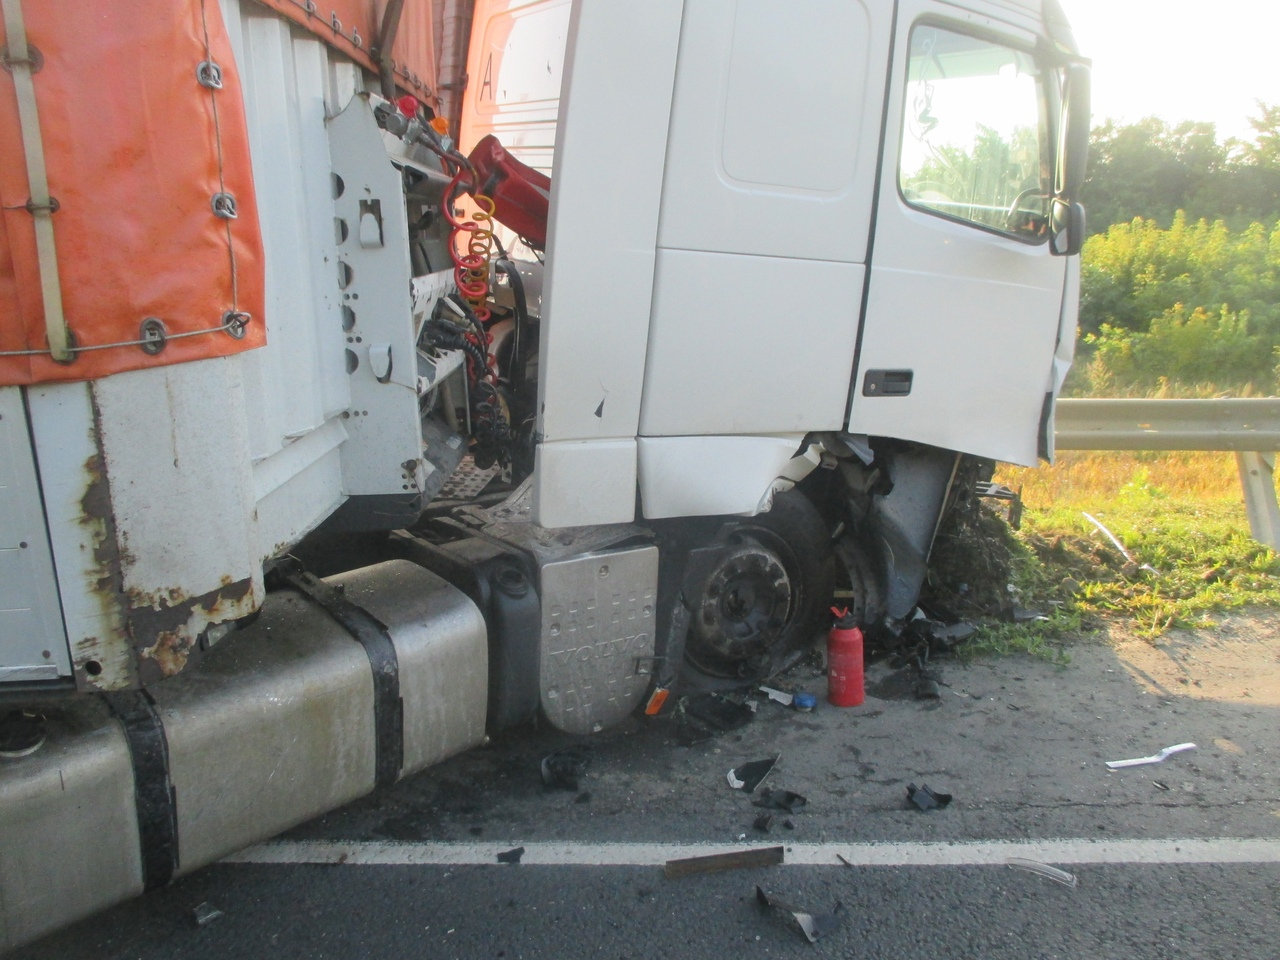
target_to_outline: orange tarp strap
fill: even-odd
[[[64,0],[23,0],[27,42],[37,50],[34,83],[51,197],[58,203],[53,219],[58,274],[66,321],[78,350],[70,364],[57,363],[46,353],[12,356],[19,351],[47,351],[39,271],[15,87],[10,72],[0,71],[0,362],[0,385],[92,379],[123,371],[238,353],[265,343],[264,266],[242,94],[232,51],[216,0],[99,0],[91,5]],[[147,318],[159,319],[167,338],[162,350],[152,355],[136,345]],[[196,70],[207,60],[221,68],[222,90],[200,85]],[[218,194],[230,196],[236,218],[219,217],[213,208]]]

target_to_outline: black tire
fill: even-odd
[[[802,493],[791,491],[775,496],[771,511],[749,518],[725,518],[711,541],[725,550],[689,600],[691,617],[685,658],[700,671],[716,676],[748,678],[763,675],[790,651],[811,642],[826,626],[835,583],[835,560],[828,531],[818,511]],[[778,566],[786,575],[778,578]]]

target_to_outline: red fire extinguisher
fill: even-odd
[[[828,699],[831,704],[842,707],[860,706],[864,700],[863,634],[848,610],[833,607],[832,612],[837,618],[828,635]]]

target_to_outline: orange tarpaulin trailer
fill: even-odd
[[[13,59],[8,27],[16,10],[30,51],[24,63],[5,63],[0,82],[0,385],[91,379],[129,370],[232,354],[264,344],[270,319],[263,314],[265,269],[244,107],[232,46],[216,0],[101,0],[88,6],[63,0],[1,0],[6,15],[0,22],[1,57]],[[372,71],[383,4],[368,0],[329,0],[324,6],[274,0],[268,4]],[[399,86],[430,103],[434,76],[430,0],[406,0],[393,47],[394,72]],[[62,363],[53,358],[50,331],[58,332],[56,301],[47,324],[45,299],[60,300],[72,359]],[[28,164],[34,137],[43,155],[52,214],[37,197]],[[51,223],[56,257],[37,244],[38,217]],[[51,276],[56,296],[46,298]]]

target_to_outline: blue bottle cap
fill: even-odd
[[[807,692],[799,692],[794,694],[793,699],[793,706],[798,710],[806,712],[814,709],[818,703],[815,695]]]

